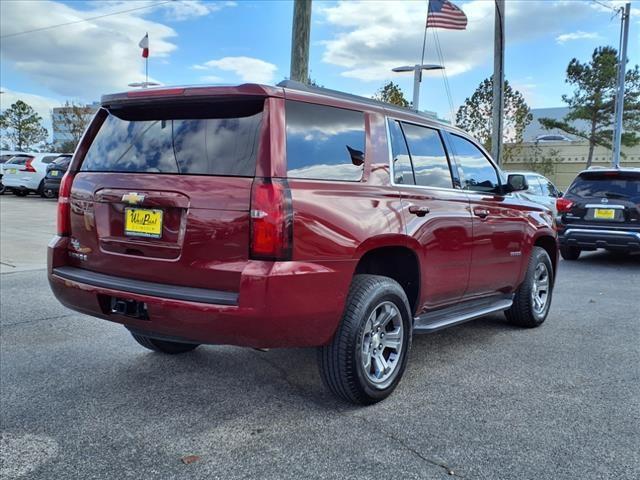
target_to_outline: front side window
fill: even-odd
[[[553,197],[558,197],[559,193],[556,187],[549,181],[545,179],[541,179],[541,182],[543,186],[543,190],[546,196],[547,195]]]
[[[534,175],[526,175],[526,179],[529,186],[528,193],[541,196],[544,195],[540,182],[538,177]]]
[[[362,177],[364,165],[365,139],[364,112],[287,100],[286,105],[286,128],[287,170],[289,178],[348,181],[359,181]]]
[[[438,131],[434,129],[410,124],[403,123],[402,125],[408,145],[414,172],[416,185],[444,188],[453,188],[451,173],[445,150]]]
[[[499,186],[498,176],[496,170],[480,149],[470,141],[457,135],[450,135],[452,148],[455,155],[459,174],[463,189],[472,191],[483,192],[495,192]]]
[[[415,185],[413,169],[403,133],[398,121],[393,120],[389,120],[389,127],[393,164],[394,183],[405,185]]]

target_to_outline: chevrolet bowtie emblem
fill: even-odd
[[[136,193],[137,192],[130,192],[128,193],[123,195],[122,198],[122,202],[125,202],[132,205],[136,205],[144,201],[145,195]]]

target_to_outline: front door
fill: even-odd
[[[454,187],[449,163],[440,132],[436,129],[392,120],[389,124],[393,156],[393,179],[402,196],[403,213],[407,233],[415,243],[414,248],[421,255],[421,292],[418,313],[452,303],[461,298],[467,287],[471,259],[472,237],[472,220],[466,193]]]
[[[471,268],[468,285],[465,295],[470,297],[502,292],[512,291],[516,286],[519,278],[523,261],[522,257],[527,223],[526,206],[521,206],[513,195],[501,195],[500,190],[500,183],[497,169],[481,149],[468,139],[454,134],[448,134],[448,140],[453,152],[462,188],[468,192],[473,220],[473,242]]]

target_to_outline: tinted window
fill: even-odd
[[[201,105],[201,106],[148,109],[141,108],[110,112],[89,149],[81,167],[83,171],[135,172],[242,176],[255,176],[256,154],[262,114],[260,105]]]
[[[61,156],[56,158],[56,160],[54,160],[53,165],[57,166],[58,167],[67,168],[69,165],[71,161],[72,156]]]
[[[557,197],[558,196],[558,192],[555,186],[549,181],[545,179],[540,179],[542,186],[543,190],[543,194],[549,196],[553,197]]]
[[[25,165],[27,159],[31,158],[33,157],[27,156],[16,156],[18,157],[14,157],[6,163],[8,164],[19,165]]]
[[[456,161],[461,182],[464,189],[483,192],[493,192],[499,185],[497,173],[495,169],[479,148],[469,141],[456,135],[451,135],[451,142],[453,150],[456,156]]]
[[[527,192],[536,195],[540,195],[540,196],[544,195],[540,182],[538,177],[534,175],[525,175],[526,179],[529,186]]]
[[[41,161],[44,164],[48,164],[52,162],[59,157],[58,155],[54,155],[52,156],[47,156],[42,158]]]
[[[409,148],[414,171],[416,185],[446,188],[452,188],[452,179],[446,154],[438,131],[430,128],[403,123],[402,125]]]
[[[292,101],[286,101],[286,135],[288,176],[292,178],[305,178],[325,180],[357,181],[361,179],[364,165],[365,134],[364,125],[364,113],[337,108]]]
[[[608,173],[603,172],[599,174],[591,174],[578,176],[574,182],[570,187],[567,193],[578,197],[587,198],[599,197],[636,199],[640,198],[640,173],[636,174],[630,173],[618,173],[614,172]]]
[[[389,122],[389,126],[393,164],[394,183],[399,184],[403,184],[414,185],[415,183],[411,162],[402,130],[398,122],[390,120]]]

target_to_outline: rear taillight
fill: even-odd
[[[250,254],[251,259],[270,260],[290,260],[292,254],[293,232],[293,214],[291,196],[287,182],[283,179],[272,179],[256,178],[252,184],[250,213],[251,221],[251,231]]]
[[[59,236],[69,236],[71,232],[70,217],[70,200],[71,188],[73,180],[73,174],[67,171],[62,178],[59,190],[59,194],[57,212],[57,232]]]
[[[25,164],[24,168],[20,169],[20,171],[34,173],[36,172],[36,169],[32,166],[33,158],[28,158],[25,163]]]
[[[560,197],[562,198],[557,198],[556,202],[556,206],[558,213],[564,213],[569,212],[572,207],[574,204],[573,202],[567,199]]]

